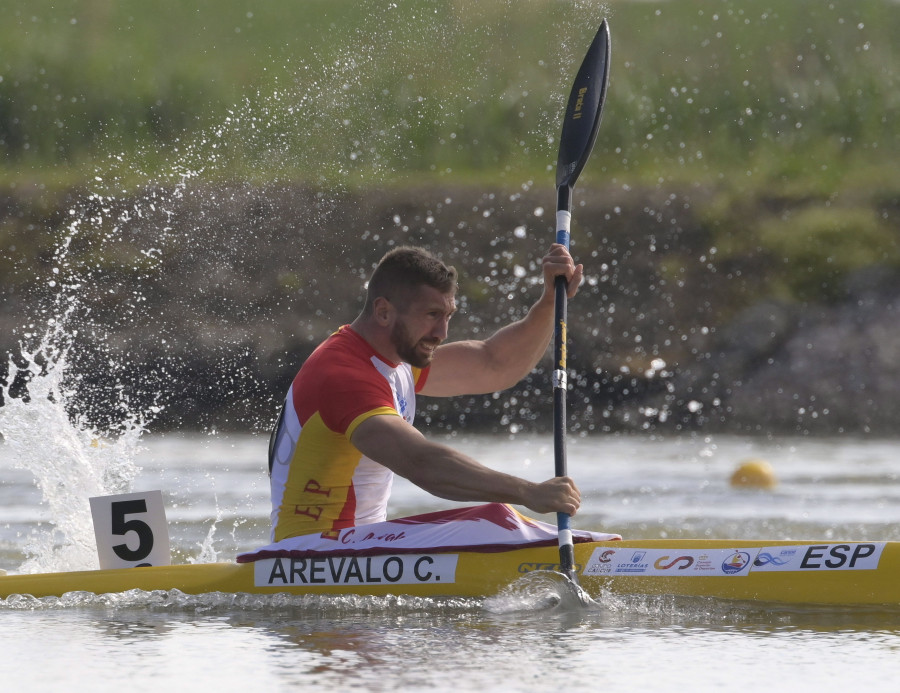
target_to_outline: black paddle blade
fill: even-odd
[[[563,122],[557,165],[556,186],[573,186],[590,155],[598,132],[608,81],[610,57],[609,29],[605,18],[597,32],[578,72],[570,94]]]

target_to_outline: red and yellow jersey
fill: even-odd
[[[382,359],[365,340],[348,326],[343,326],[319,346],[301,367],[287,394],[282,415],[270,448],[272,541],[310,533],[338,536],[339,530],[359,524],[384,521],[393,477],[391,471],[361,454],[349,441],[356,427],[373,415],[399,415],[412,425],[415,409],[415,393],[422,389],[429,369],[417,369],[405,363],[393,364]]]

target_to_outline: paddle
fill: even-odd
[[[608,81],[610,49],[608,24],[604,18],[593,40],[578,72],[570,93],[563,121],[557,165],[556,183],[557,191],[557,242],[569,249],[570,237],[572,192],[576,181],[589,157],[597,135]],[[553,385],[554,391],[554,451],[556,476],[566,476],[566,452],[565,448],[567,375],[566,357],[567,285],[565,277],[557,277],[555,285],[555,320]],[[561,572],[577,585],[577,579],[574,567],[574,549],[569,514],[557,513],[557,520]]]

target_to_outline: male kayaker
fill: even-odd
[[[493,393],[513,386],[533,369],[546,350],[553,331],[555,277],[566,277],[569,298],[576,294],[584,272],[563,245],[553,244],[542,261],[543,293],[524,318],[503,327],[487,339],[445,342],[450,319],[456,310],[457,272],[421,248],[397,247],[382,258],[369,280],[364,308],[352,324],[341,327],[313,352],[298,372],[288,392],[269,449],[272,507],[272,541],[313,533],[334,536],[343,528],[385,520],[393,473],[401,475],[432,494],[450,500],[521,504],[536,512],[577,512],[581,496],[570,477],[556,477],[538,484],[496,471],[445,445],[430,441],[412,426],[416,393],[432,397]]]

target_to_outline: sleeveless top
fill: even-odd
[[[402,416],[411,426],[415,411],[415,394],[424,386],[428,372],[405,363],[395,364],[383,360],[363,338],[348,326],[343,326],[316,349],[302,366],[289,388],[280,417],[270,440],[269,461],[272,509],[272,541],[305,534],[317,533],[336,538],[342,529],[360,524],[384,521],[393,477],[393,472],[358,452],[349,440],[356,427],[370,417],[380,415]]]

